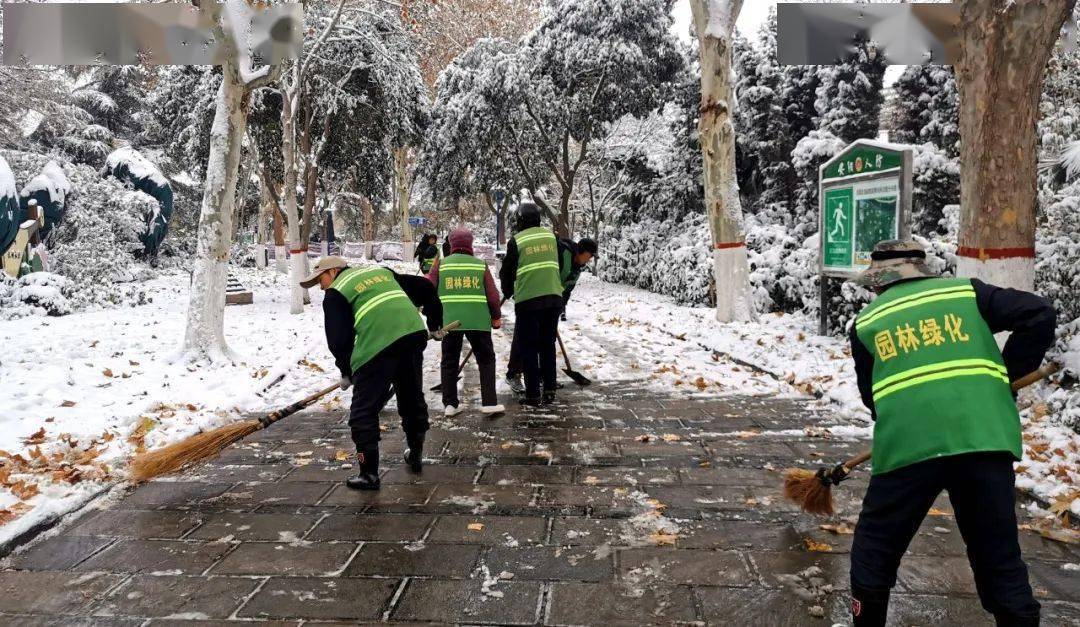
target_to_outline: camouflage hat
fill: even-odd
[[[926,253],[924,247],[912,240],[886,240],[877,244],[871,254],[871,266],[856,278],[855,282],[861,286],[873,289],[883,288],[903,280],[937,277],[926,264]]]

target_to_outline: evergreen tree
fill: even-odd
[[[847,143],[860,139],[876,139],[879,128],[879,118],[883,100],[882,90],[884,73],[887,66],[885,58],[870,42],[862,41],[856,44],[854,52],[824,75],[816,93],[815,107],[818,115],[817,128],[830,133]]]
[[[918,144],[931,143],[942,150],[951,158],[957,158],[959,154],[959,125],[958,92],[954,73],[952,67],[939,65],[916,65],[907,67],[895,84],[895,99],[894,140],[901,143]]]

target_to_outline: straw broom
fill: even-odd
[[[132,462],[129,477],[132,482],[139,483],[174,471],[218,454],[222,449],[246,437],[312,405],[323,397],[339,388],[341,383],[336,383],[286,407],[254,420],[245,421],[200,433],[165,447],[135,457]],[[454,321],[428,336],[432,338],[442,339],[448,332],[460,327],[460,321]]]
[[[832,468],[821,467],[815,471],[804,469],[787,469],[784,474],[784,496],[808,513],[820,515],[832,515],[834,511],[831,488],[847,478],[853,469],[871,458],[871,451],[866,451]],[[1050,363],[1014,382],[1010,385],[1014,392],[1055,374],[1061,369],[1058,363]]]
[[[338,382],[284,408],[257,419],[240,422],[200,433],[165,447],[137,456],[131,464],[130,478],[133,482],[140,483],[161,475],[166,474],[215,455],[231,444],[305,408],[310,406],[326,395],[340,387]]]

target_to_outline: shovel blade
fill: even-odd
[[[569,376],[577,385],[584,387],[592,384],[591,380],[582,374],[573,370],[567,368],[562,371]]]

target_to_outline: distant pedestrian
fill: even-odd
[[[325,293],[323,304],[327,342],[341,375],[341,390],[354,386],[348,424],[357,450],[359,473],[345,481],[348,487],[363,490],[379,490],[379,414],[392,384],[395,393],[408,448],[404,458],[413,472],[420,472],[425,435],[429,427],[428,409],[424,397],[422,375],[423,354],[428,340],[428,330],[437,331],[442,325],[442,305],[433,286],[425,277],[398,274],[384,267],[350,268],[342,257],[325,257],[316,264],[313,273],[300,283],[306,289],[318,284]],[[422,308],[427,321],[427,331],[418,309]]]
[[[555,346],[558,321],[563,303],[557,238],[552,231],[542,227],[539,206],[526,201],[518,207],[519,228],[523,228],[508,243],[500,277],[504,296],[515,300],[515,334],[518,338],[525,386],[525,397],[522,404],[533,406],[554,403],[556,396],[556,353]]]
[[[872,474],[854,534],[851,556],[852,613],[856,627],[885,625],[890,594],[904,553],[939,493],[947,491],[967,552],[981,604],[1001,626],[1038,626],[1040,606],[1033,596],[1018,540],[1013,463],[1021,458],[1021,426],[1010,383],[1038,369],[1055,337],[1055,309],[1044,299],[1031,293],[992,286],[975,279],[939,279],[925,264],[925,251],[914,241],[885,241],[874,247],[870,267],[858,280],[879,294],[855,319],[850,339],[860,393],[874,420]],[[1013,332],[1003,350],[999,350],[994,333]]]
[[[432,234],[425,234],[420,242],[417,246],[414,252],[414,258],[418,260],[420,270],[422,274],[427,274],[430,270],[434,262],[439,256],[439,250],[437,245],[438,239],[436,235]]]
[[[448,237],[452,253],[435,263],[427,276],[437,288],[446,319],[461,321],[460,330],[449,333],[442,345],[441,385],[445,416],[452,416],[459,413],[461,406],[457,388],[459,361],[464,338],[469,340],[480,373],[482,413],[494,415],[506,410],[497,402],[495,353],[490,330],[502,327],[500,297],[486,262],[473,255],[473,234],[468,229],[456,229]]]

